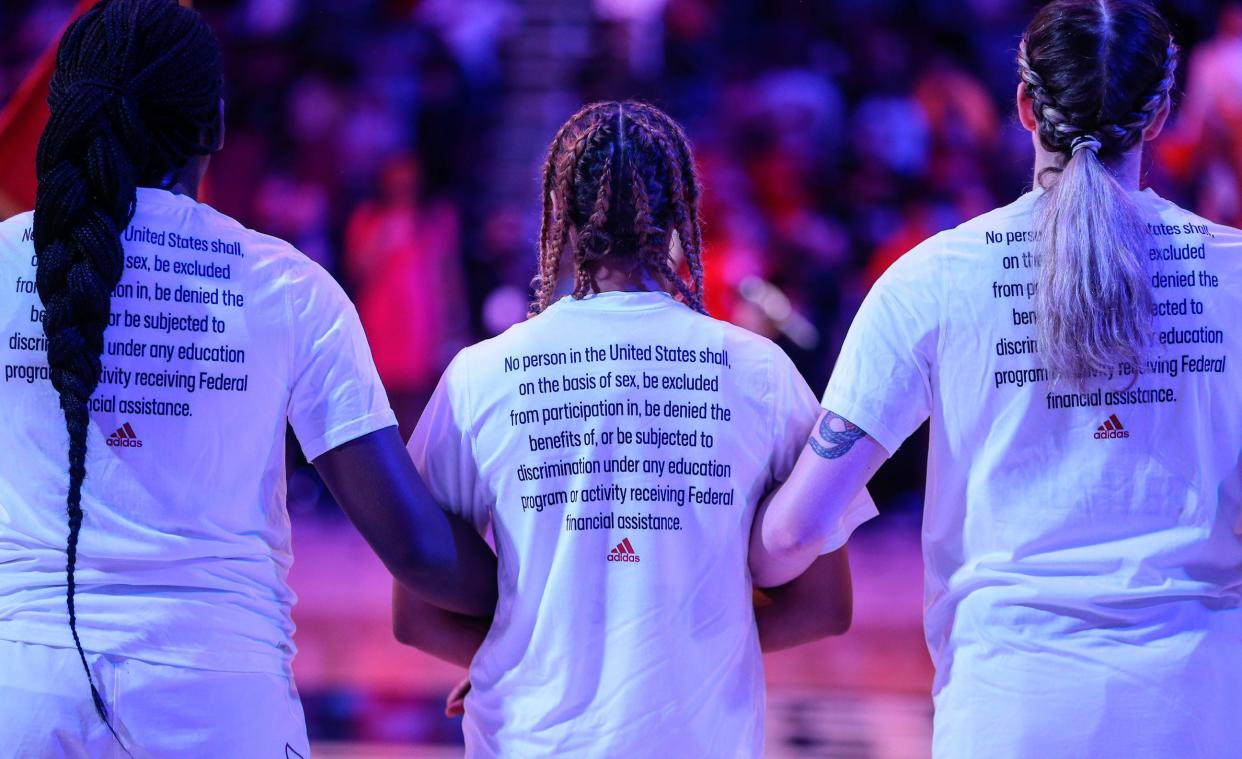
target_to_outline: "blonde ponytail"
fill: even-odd
[[[1080,383],[1094,376],[1113,377],[1121,363],[1139,364],[1151,339],[1153,298],[1145,259],[1152,239],[1133,194],[1119,182],[1112,169],[1140,145],[1147,131],[1170,101],[1179,54],[1164,17],[1147,0],[1055,0],[1042,8],[1024,34],[1018,61],[1022,79],[1033,106],[1039,140],[1045,149],[1063,156],[1063,166],[1043,171],[1039,180],[1048,190],[1035,209],[1039,235],[1034,251],[1040,260],[1040,279],[1036,304],[1040,356],[1052,376]]]
[[[1039,203],[1036,218],[1040,234],[1035,250],[1041,264],[1036,303],[1039,347],[1044,364],[1054,376],[1078,380],[1098,375],[1111,376],[1121,362],[1137,365],[1149,342],[1151,330],[1152,296],[1144,259],[1149,243],[1149,233],[1135,200],[1098,157],[1098,142],[1092,135],[1076,139],[1077,146],[1053,185]]]

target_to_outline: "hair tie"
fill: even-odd
[[[1085,149],[1097,154],[1102,147],[1102,143],[1094,134],[1088,133],[1080,136],[1073,140],[1070,147],[1071,155],[1075,155],[1081,150]]]

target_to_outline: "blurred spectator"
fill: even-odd
[[[196,0],[222,38],[228,63],[228,144],[210,171],[209,201],[243,222],[287,238],[342,279],[355,297],[402,423],[408,429],[445,361],[459,345],[495,333],[523,317],[537,231],[539,153],[557,124],[584,100],[634,97],[658,103],[688,127],[703,178],[708,304],[712,313],[779,340],[816,388],[823,385],[854,310],[876,276],[923,238],[1017,197],[1031,182],[1029,137],[1013,119],[1016,45],[1032,5],[1024,0],[879,0],[875,2],[776,0],[357,0]],[[1237,0],[1162,1],[1189,61],[1185,101],[1146,174],[1161,193],[1222,221],[1242,224],[1242,6]],[[0,104],[15,88],[69,13],[70,0],[8,0],[0,5]],[[890,490],[915,494],[921,485],[913,474]]]
[[[1179,147],[1164,153],[1173,162],[1180,162],[1180,174],[1187,179],[1199,173],[1197,211],[1214,220],[1242,227],[1242,83],[1242,3],[1230,1],[1222,11],[1217,35],[1191,54],[1184,102],[1174,145]]]
[[[377,198],[358,205],[348,222],[345,245],[344,272],[354,289],[356,304],[381,377],[387,389],[404,434],[409,433],[448,360],[465,342],[465,308],[458,250],[458,217],[452,205],[441,201],[425,202],[420,194],[420,167],[412,156],[401,156],[388,163],[381,172]]]

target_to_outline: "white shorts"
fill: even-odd
[[[262,759],[296,759],[310,756],[303,712],[292,679],[276,674],[230,673],[154,664],[139,660],[88,653],[87,658],[114,727],[133,758],[140,759],[160,757]],[[129,759],[95,712],[86,677],[76,650],[0,640],[0,757],[53,757]]]

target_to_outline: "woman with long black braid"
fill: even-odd
[[[38,192],[35,211],[0,223],[0,324],[9,340],[0,348],[0,403],[7,415],[0,442],[0,753],[15,756],[306,756],[306,731],[290,674],[293,595],[284,582],[291,559],[284,499],[284,432],[287,421],[350,517],[407,590],[462,612],[487,615],[495,602],[494,557],[474,532],[450,520],[424,496],[396,429],[352,306],[327,274],[283,242],[246,229],[194,199],[209,156],[224,140],[219,43],[198,15],[170,0],[104,0],[72,24],[61,43],[49,96],[51,114],[37,156]]]

